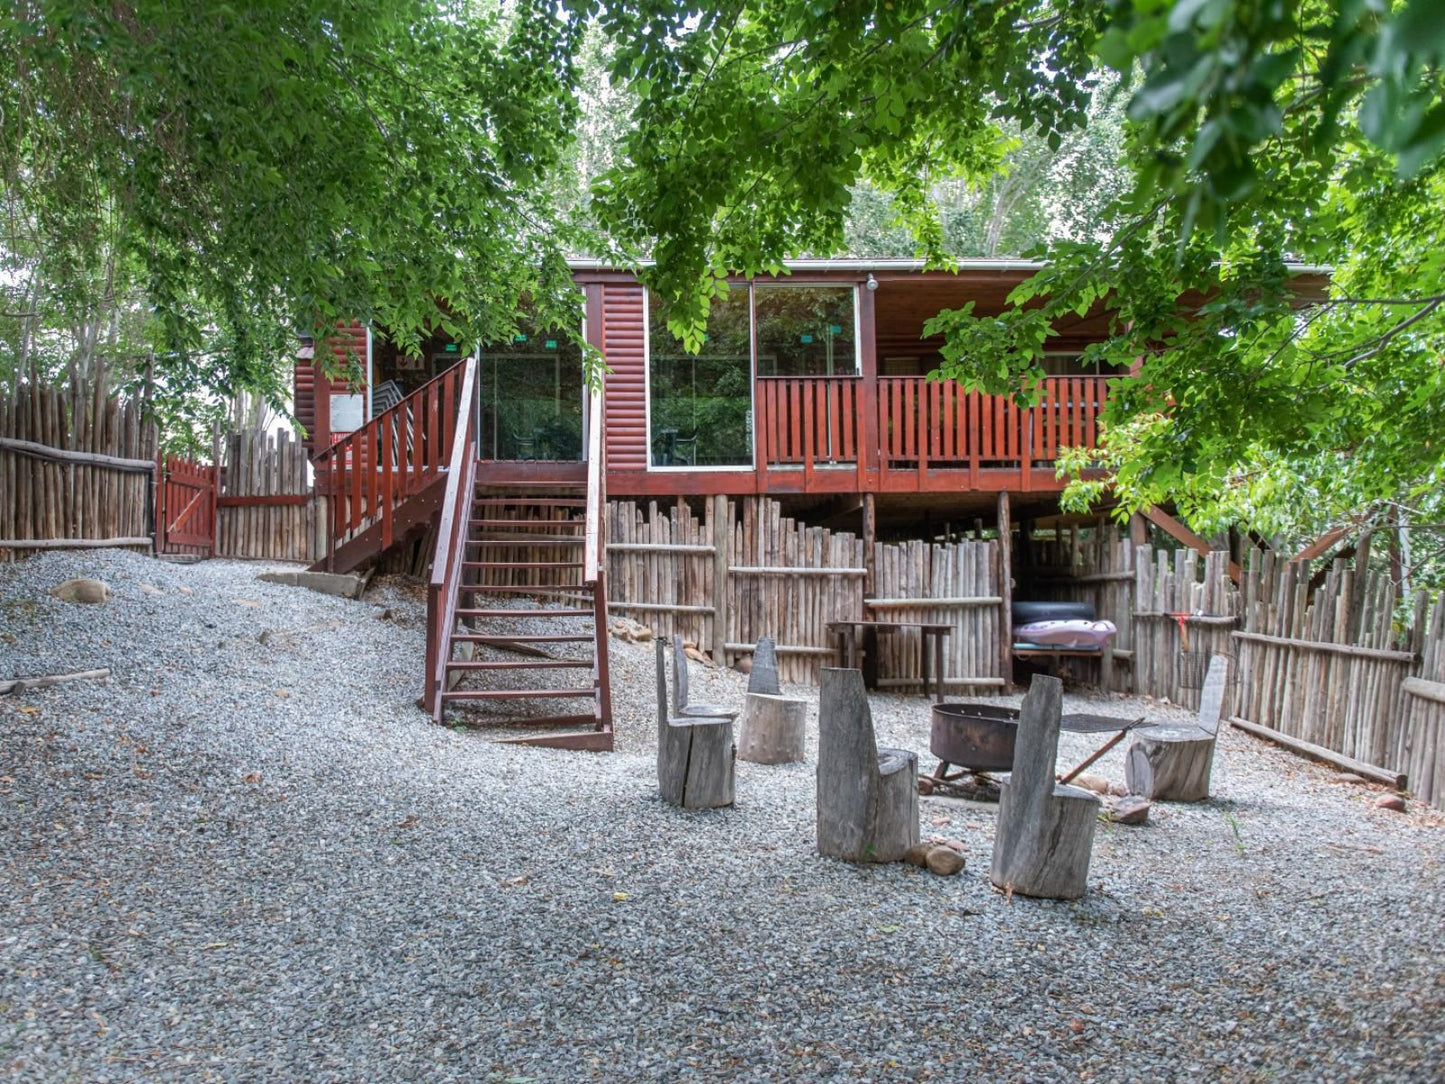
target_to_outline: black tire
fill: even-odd
[[[1088,602],[1048,601],[1015,601],[1012,605],[1012,616],[1015,626],[1044,620],[1095,620],[1096,614],[1093,604]]]

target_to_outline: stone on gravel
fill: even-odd
[[[922,868],[927,867],[927,858],[930,851],[934,849],[936,845],[932,843],[919,843],[909,847],[904,856],[903,861],[908,864]]]
[[[304,570],[290,570],[286,571],[264,572],[257,576],[260,581],[304,588],[338,598],[359,599],[369,577],[353,573],[343,574]]]
[[[1128,826],[1137,826],[1146,824],[1151,806],[1151,800],[1138,796],[1107,797],[1104,804],[1104,816],[1110,822]]]
[[[1405,812],[1408,807],[1404,798],[1398,795],[1390,795],[1383,795],[1376,799],[1375,806],[1382,809],[1399,812]]]
[[[965,858],[950,846],[933,846],[926,855],[926,867],[933,873],[939,876],[951,876],[956,874],[965,867]]]
[[[1368,780],[1361,776],[1354,773],[1345,772],[1337,774],[1332,777],[1332,782],[1351,785],[1368,785]]]
[[[105,603],[111,596],[111,591],[105,583],[97,579],[79,577],[66,580],[51,589],[50,595],[64,602],[91,604]]]
[[[1112,785],[1109,780],[1097,774],[1085,772],[1078,775],[1072,780],[1072,784],[1101,795],[1109,795]]]

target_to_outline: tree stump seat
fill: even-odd
[[[1187,802],[1202,801],[1209,797],[1210,781],[1216,736],[1197,727],[1186,725],[1159,725],[1135,730],[1131,754],[1139,750],[1151,769],[1148,774],[1141,772],[1134,754],[1126,760],[1126,782],[1129,792],[1154,800]]]
[[[1062,684],[1057,678],[1035,675],[1020,712],[1012,773],[1002,784],[990,873],[991,883],[1007,892],[1040,898],[1075,899],[1084,895],[1100,805],[1098,797],[1088,790],[1057,782],[1054,775],[1062,710]]]
[[[901,862],[910,848],[920,842],[916,754],[907,750],[878,748],[862,675],[858,670],[824,668],[821,673],[818,764],[816,776],[817,842],[819,853],[855,862]]]
[[[659,639],[656,644],[658,723],[657,771],[660,795],[665,802],[686,809],[705,809],[732,806],[735,799],[735,760],[736,756],[731,715],[712,717],[673,717],[669,711],[664,647]]]
[[[1190,802],[1208,800],[1217,732],[1222,713],[1229,659],[1222,655],[1214,655],[1211,660],[1201,692],[1199,713],[1195,724],[1156,725],[1136,730],[1126,763],[1126,782],[1130,794],[1154,800]]]
[[[738,743],[738,755],[741,760],[765,764],[801,763],[805,758],[808,701],[776,694],[749,692],[746,696]]]

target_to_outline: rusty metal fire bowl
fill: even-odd
[[[933,705],[930,750],[942,762],[976,771],[1009,771],[1012,767],[1020,709],[989,704],[964,702]]]

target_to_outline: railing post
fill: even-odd
[[[872,488],[867,484],[868,476],[880,474],[880,402],[877,363],[875,290],[861,287],[856,291],[859,298],[859,350],[861,382],[858,410],[858,468],[859,490],[865,492]]]

